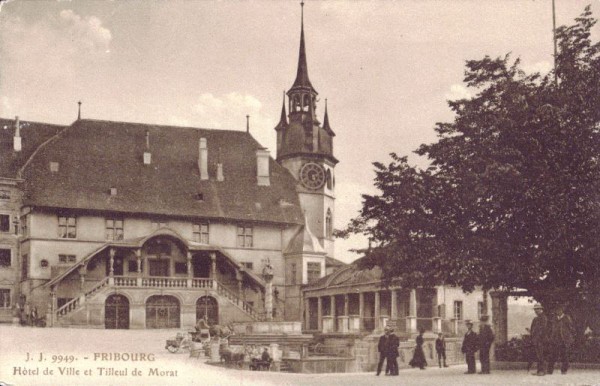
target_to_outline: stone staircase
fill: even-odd
[[[265,319],[264,314],[257,311],[241,299],[233,292],[216,280],[213,279],[157,277],[144,278],[136,277],[116,277],[107,277],[80,296],[73,299],[54,311],[53,317],[56,325],[70,325],[69,321],[70,317],[79,311],[85,309],[84,304],[89,302],[93,302],[93,298],[100,294],[119,288],[129,288],[148,289],[155,288],[174,289],[192,291],[200,291],[204,294],[209,289],[211,293],[215,293],[255,321],[262,321]]]

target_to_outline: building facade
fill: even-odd
[[[304,321],[305,329],[327,335],[381,333],[385,326],[393,326],[397,335],[406,338],[414,337],[422,329],[430,333],[443,333],[447,336],[462,336],[466,331],[465,321],[471,320],[478,331],[479,318],[484,314],[491,315],[492,305],[487,294],[478,289],[467,295],[459,288],[441,285],[431,288],[405,288],[392,284],[388,286],[383,284],[381,268],[361,269],[357,261],[303,288],[303,298],[307,312]]]
[[[34,309],[51,325],[82,325],[103,328],[174,328],[194,326],[199,318],[221,324],[237,321],[285,320],[300,321],[304,315],[301,287],[341,265],[333,256],[333,228],[335,188],[333,137],[326,106],[322,125],[317,116],[316,92],[309,80],[302,18],[297,77],[283,102],[280,122],[274,130],[277,137],[276,159],[247,132],[81,119],[66,127],[2,119],[2,153],[0,157],[0,308],[2,319]]]

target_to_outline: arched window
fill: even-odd
[[[304,95],[303,102],[303,111],[309,111],[310,106],[311,102],[310,97],[309,95]]]
[[[331,190],[332,188],[332,175],[330,169],[327,169],[326,172],[326,183],[327,189]]]
[[[332,224],[332,214],[331,209],[328,209],[326,215],[326,237],[328,238],[332,238],[333,231]]]
[[[301,111],[302,107],[301,108],[300,98],[298,95],[294,95],[293,100],[293,111],[297,111],[295,112]]]

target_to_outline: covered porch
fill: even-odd
[[[131,294],[136,293],[149,295],[169,291],[180,294],[190,292],[190,299],[199,294],[226,301],[254,320],[261,320],[265,318],[262,300],[265,296],[265,282],[254,273],[246,271],[242,265],[220,248],[187,240],[168,228],[163,228],[146,237],[134,240],[108,242],[49,281],[45,286],[49,294],[47,312],[47,320],[51,326],[88,303],[98,302],[98,295],[126,290]]]

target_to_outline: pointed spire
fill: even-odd
[[[288,123],[287,122],[287,118],[285,106],[285,91],[283,91],[283,98],[281,114],[280,120],[276,127],[275,128],[276,131],[279,131],[287,127]]]
[[[331,128],[329,123],[328,112],[327,103],[327,99],[325,99],[325,109],[323,123],[323,129],[327,131],[331,136],[335,136],[335,134]]]
[[[301,5],[302,14],[301,19],[301,32],[299,54],[297,73],[296,79],[292,87],[292,88],[299,87],[309,88],[316,93],[309,79],[308,74],[306,55],[304,35],[303,20],[303,11],[304,3],[302,0]]]

